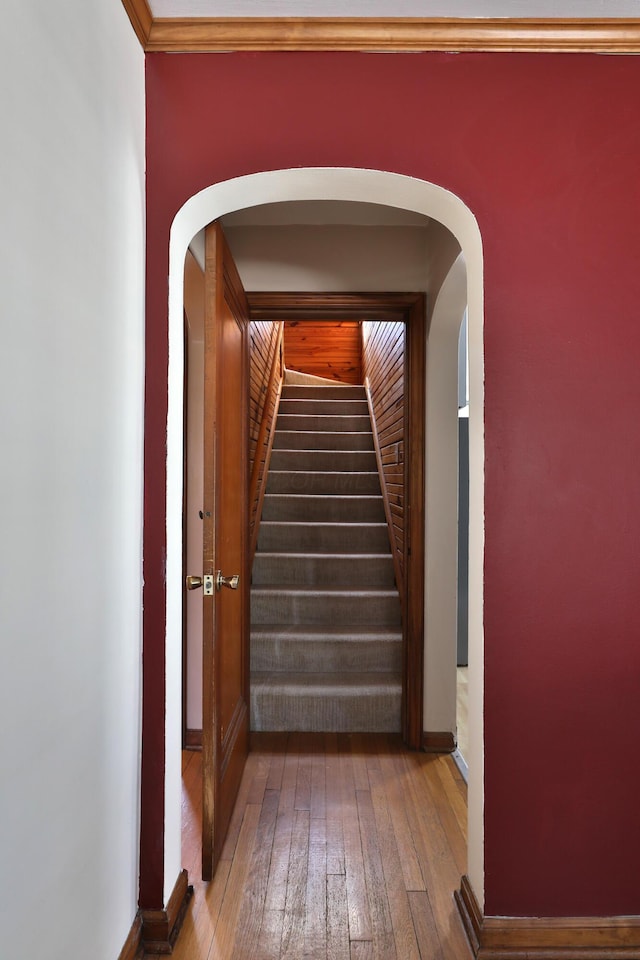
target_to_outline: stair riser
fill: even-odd
[[[334,495],[363,495],[380,494],[380,484],[378,474],[374,472],[359,472],[355,471],[346,473],[327,471],[319,471],[307,473],[295,471],[276,471],[272,469],[269,473],[267,484],[267,493],[276,493]]]
[[[355,697],[350,693],[344,696],[329,695],[317,696],[293,693],[288,695],[280,691],[273,694],[252,689],[251,696],[251,729],[255,731],[377,732],[400,733],[401,693],[397,692],[384,695]]]
[[[262,516],[263,520],[306,522],[369,522],[382,523],[385,519],[382,497],[361,497],[307,496],[279,494],[267,494],[264,500]]]
[[[400,608],[397,595],[378,595],[374,593],[369,597],[359,599],[349,594],[337,596],[321,592],[311,593],[301,593],[282,591],[264,591],[257,587],[251,591],[251,621],[257,624],[315,624],[326,623],[338,625],[349,625],[370,624],[396,626],[400,625]]]
[[[276,431],[283,430],[333,432],[366,432],[371,430],[371,424],[369,416],[333,416],[329,415],[319,416],[310,416],[279,413],[276,424]]]
[[[324,640],[299,640],[293,639],[252,640],[251,651],[252,670],[265,671],[326,672],[346,673],[377,672],[401,672],[402,641],[391,642],[375,641],[355,641],[351,642]]]
[[[299,525],[288,522],[263,521],[260,526],[258,545],[259,551],[276,552],[313,553],[381,553],[389,550],[389,540],[386,524],[335,524]]]
[[[272,453],[270,464],[270,469],[281,471],[285,470],[294,471],[322,471],[373,472],[377,469],[375,453],[364,451],[351,451],[279,450],[275,449]]]
[[[290,414],[310,416],[368,416],[368,405],[366,400],[327,400],[281,399],[279,406],[279,414]]]
[[[285,384],[282,393],[283,397],[289,399],[322,399],[339,400],[366,399],[366,393],[364,387],[359,385],[303,385]]]
[[[347,583],[354,588],[363,587],[381,587],[394,588],[394,571],[391,556],[383,557],[354,556],[340,557],[333,556],[323,557],[316,557],[312,555],[262,554],[258,552],[255,557],[252,574],[253,585],[268,584],[323,586],[341,586]]]
[[[329,450],[352,451],[370,451],[374,450],[373,440],[371,432],[323,432],[275,430],[273,449],[300,450]]]

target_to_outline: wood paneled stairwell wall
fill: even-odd
[[[262,503],[268,469],[268,464],[278,403],[282,386],[284,370],[282,348],[283,322],[267,320],[255,321],[250,322],[249,419],[249,443],[250,491],[249,498],[251,559],[255,551]]]
[[[361,325],[358,321],[338,320],[305,320],[291,320],[285,323],[284,340],[286,365],[290,369],[347,384],[362,384]]]
[[[372,424],[378,458],[397,583],[401,598],[404,594],[405,566],[405,549],[405,370],[406,338],[405,323],[400,321],[365,321],[362,326],[363,340],[363,377],[370,405]]]

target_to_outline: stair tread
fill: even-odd
[[[355,453],[362,454],[369,454],[374,452],[373,441],[369,437],[369,443],[362,445],[359,449],[354,446],[344,447],[337,443],[322,445],[317,443],[313,446],[304,446],[302,443],[298,446],[291,445],[285,446],[279,442],[278,445],[273,447],[273,454],[277,453],[288,454],[294,453],[315,456],[319,454],[336,454],[351,455]],[[306,473],[306,467],[298,468],[296,465],[296,469],[304,469]]]
[[[268,485],[270,481],[293,479],[297,481],[304,477],[309,478],[311,485],[314,480],[335,481],[338,477],[344,477],[345,471],[307,470],[303,471],[299,470],[270,470]],[[379,477],[376,471],[348,471],[349,481],[349,485],[353,485],[358,479],[374,481],[376,485],[375,489],[379,491]],[[326,495],[337,496],[343,496],[344,494],[341,490],[337,489]]]
[[[350,455],[357,454],[360,458],[369,457],[375,451],[366,449],[350,448],[338,449],[315,447],[304,448],[296,447],[287,447],[279,446],[273,448],[272,456],[276,454],[289,454],[293,453],[300,456],[301,459],[304,455],[317,454],[339,454],[344,457]],[[300,468],[307,472],[328,472],[321,470],[317,471]],[[367,471],[371,473],[376,471]]]
[[[319,624],[262,624],[256,623],[251,626],[251,636],[259,639],[263,639],[275,636],[297,639],[308,638],[312,640],[324,639],[328,641],[363,642],[383,640],[395,643],[402,640],[402,631],[399,626],[395,628],[390,626],[361,624],[348,629],[344,627]]]
[[[278,498],[284,500],[294,500],[301,502],[304,500],[336,500],[336,494],[295,493],[271,493],[267,492],[264,498]],[[368,494],[341,494],[337,499],[353,502],[354,501],[378,501],[382,500],[382,495],[370,493]]]
[[[359,396],[366,397],[366,392],[363,384],[344,383],[332,380],[325,383],[312,382],[314,383],[289,383],[285,382],[282,389],[284,395],[288,396],[299,395],[303,395],[315,392],[320,393],[324,391],[329,392],[357,394]]]
[[[270,469],[267,484],[267,492],[299,492],[306,493],[317,492],[325,495],[339,497],[351,492],[360,492],[374,494],[380,494],[380,480],[376,471],[350,471],[346,474],[341,471],[314,471],[284,470],[278,471]]]
[[[317,414],[301,413],[295,414],[279,413],[277,419],[276,430],[280,432],[318,432],[334,434],[355,433],[363,432],[372,435],[370,419],[367,414],[343,414],[337,413],[329,414],[321,413]]]
[[[347,553],[326,552],[292,551],[279,551],[270,550],[266,551],[258,551],[255,555],[255,559],[266,559],[287,557],[293,559],[308,559],[316,561],[320,561],[325,560],[339,562],[351,560],[358,563],[368,560],[390,560],[392,555],[388,552],[356,553],[351,554]]]
[[[329,430],[309,429],[282,429],[277,427],[279,435],[297,434],[329,436],[333,436],[336,431]],[[341,431],[342,435],[352,435],[360,437],[361,435],[371,436],[371,430],[364,429],[366,430],[351,430]]]
[[[310,527],[314,528],[323,527],[342,527],[346,526],[353,527],[372,527],[379,528],[387,526],[386,522],[378,521],[303,521],[281,520],[262,520],[260,526],[265,526],[269,525],[274,526],[278,525],[290,528],[301,528]]]
[[[389,587],[352,587],[325,585],[318,587],[313,587],[306,585],[275,584],[262,584],[252,585],[252,593],[272,593],[304,595],[317,595],[365,597],[371,595],[378,597],[385,596],[398,596],[397,589]]]
[[[327,672],[310,673],[298,672],[284,673],[269,671],[256,671],[251,674],[251,682],[256,693],[259,687],[299,688],[303,687],[310,694],[316,687],[319,692],[329,688],[333,691],[346,693],[353,690],[360,691],[364,688],[386,688],[401,689],[402,685],[401,676],[396,672],[377,673],[369,672],[358,674],[326,673]]]
[[[291,419],[300,419],[304,417],[308,417],[320,422],[318,426],[323,427],[322,421],[344,421],[351,420],[355,417],[365,422],[362,425],[366,432],[371,432],[370,426],[367,426],[367,421],[370,425],[370,419],[367,414],[340,413],[322,414],[324,413],[312,414],[302,414],[280,413],[279,411],[277,419],[278,424],[277,429],[281,429],[280,423],[291,425]],[[318,427],[309,428],[312,432],[316,432]],[[292,428],[295,429],[306,429],[304,428]]]
[[[329,394],[332,390],[325,391],[325,395],[321,395],[320,389],[317,396],[305,395],[299,395],[295,396],[288,392],[285,387],[281,393],[282,402],[292,402],[309,404],[322,403],[330,403],[347,407],[351,404],[361,404],[366,403],[366,394],[363,390],[359,396],[341,396],[331,397]]]
[[[328,476],[333,477],[342,475],[345,472],[341,470],[305,470],[304,473],[314,476]],[[302,471],[287,469],[289,470],[279,470],[269,469],[269,477],[273,474],[278,475],[298,474]],[[369,471],[349,471],[350,476],[359,475],[367,477],[373,476],[378,477],[377,470],[371,470]]]
[[[363,410],[363,416],[368,409],[366,397],[297,397],[282,395],[281,400],[281,406],[284,405],[285,409],[295,406],[299,406],[305,409],[313,410],[324,406],[333,409],[342,409],[346,411]]]
[[[315,472],[365,472],[349,465],[355,462],[362,461],[366,464],[375,464],[375,450],[337,450],[315,449],[301,449],[297,448],[287,449],[274,446],[272,453],[272,461],[291,460],[295,461],[295,466],[288,467],[288,472],[294,471]],[[330,466],[313,469],[313,463],[329,458],[343,464],[342,470],[332,471]],[[366,472],[375,472],[374,468]],[[309,463],[303,462],[307,460],[311,461]],[[280,464],[281,470],[284,465]]]

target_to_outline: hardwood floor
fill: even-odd
[[[396,736],[345,734],[252,734],[252,746],[223,853],[213,881],[205,885],[200,877],[201,753],[183,753],[183,863],[196,890],[173,955],[176,960],[264,960],[319,958],[323,960],[464,960],[471,956],[452,896],[466,870],[466,786],[451,757],[407,752]]]

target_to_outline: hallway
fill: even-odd
[[[407,751],[393,734],[252,734],[252,745],[229,833],[213,883],[200,882],[201,753],[183,753],[183,864],[195,889],[174,953],[175,960],[265,960],[319,958],[330,960],[466,960],[470,953],[452,896],[466,870],[466,786],[451,758]]]

